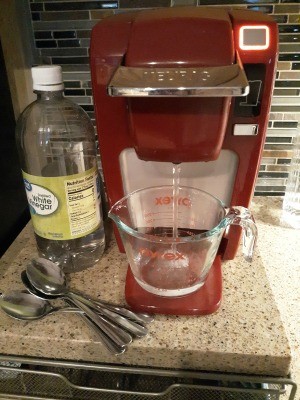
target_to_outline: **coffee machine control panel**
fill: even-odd
[[[249,94],[245,97],[239,97],[235,98],[235,102],[234,115],[237,117],[255,117],[260,115],[261,109],[261,104],[264,85],[266,68],[264,64],[247,64],[243,66],[248,80],[250,89]]]
[[[233,135],[238,136],[250,136],[257,135],[258,133],[258,125],[256,124],[235,124],[234,127],[233,131]]]

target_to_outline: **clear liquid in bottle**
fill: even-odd
[[[105,246],[105,235],[102,215],[100,190],[101,184],[97,166],[97,155],[94,129],[91,121],[83,109],[63,96],[62,74],[60,66],[46,66],[32,68],[34,88],[37,94],[37,100],[28,106],[21,115],[17,123],[16,136],[17,143],[28,201],[35,233],[39,255],[58,263],[65,272],[75,272],[94,265],[102,256]]]

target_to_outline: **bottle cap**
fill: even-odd
[[[54,91],[63,90],[64,88],[62,77],[62,70],[60,66],[56,65],[44,65],[31,68],[32,77],[33,81],[33,89],[41,91]]]

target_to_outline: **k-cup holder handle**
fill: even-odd
[[[244,257],[248,262],[252,262],[254,250],[256,242],[258,235],[257,231],[257,227],[254,221],[252,214],[249,209],[240,206],[236,206],[230,208],[226,217],[230,220],[228,220],[228,225],[238,225],[242,227],[243,231],[243,253]]]
[[[168,68],[148,67],[142,68],[121,66],[117,68],[108,86],[108,95],[113,96],[140,97],[184,97],[188,96],[201,97],[219,97],[246,96],[249,92],[249,84],[240,59],[237,52],[236,57],[237,63],[232,65],[208,67],[173,67]]]

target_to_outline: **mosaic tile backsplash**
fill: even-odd
[[[94,120],[94,114],[88,53],[91,28],[100,20],[111,15],[135,9],[166,7],[173,7],[185,5],[204,6],[219,6],[257,10],[271,15],[278,23],[280,43],[279,48],[280,52],[267,136],[255,194],[267,196],[283,196],[293,150],[293,143],[298,131],[298,126],[300,119],[300,6],[299,1],[279,0],[131,0],[108,1],[104,0],[92,1],[28,0],[31,11],[33,32],[37,54],[36,63],[58,64],[62,66],[65,85],[65,95],[82,106]]]

